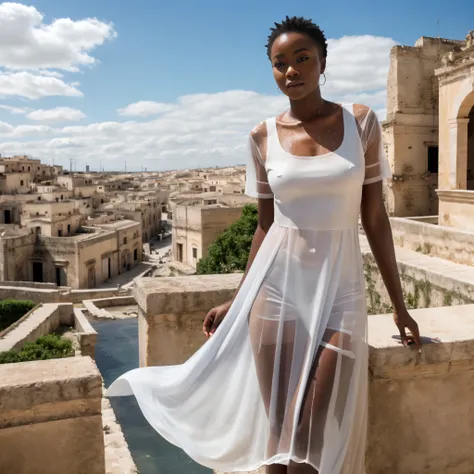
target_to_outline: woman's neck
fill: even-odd
[[[308,122],[326,114],[327,112],[327,103],[321,96],[320,89],[318,88],[303,99],[295,101],[290,101],[290,107],[289,114],[291,118],[301,122]]]

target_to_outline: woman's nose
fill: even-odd
[[[293,78],[298,76],[299,74],[299,72],[291,66],[287,68],[286,76],[289,78]]]

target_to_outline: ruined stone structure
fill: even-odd
[[[439,223],[451,226],[474,228],[473,201],[474,177],[474,48],[471,31],[465,41],[421,37],[413,47],[397,46],[392,49],[387,94],[387,119],[383,124],[385,146],[393,172],[393,179],[384,187],[389,214],[399,217],[433,215],[439,214]]]
[[[436,215],[438,211],[438,200],[437,196],[439,165],[439,130],[445,126],[439,119],[439,88],[435,70],[440,66],[443,55],[462,45],[461,41],[422,37],[412,46],[396,46],[392,49],[390,57],[390,67],[387,86],[387,120],[383,123],[384,143],[394,177],[386,184],[385,193],[389,213],[397,217],[431,215]]]

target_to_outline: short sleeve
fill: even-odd
[[[358,126],[363,150],[365,158],[365,176],[363,184],[371,184],[391,177],[392,175],[389,163],[384,150],[383,143],[383,138],[381,126],[377,117],[374,111],[368,107],[355,105],[354,112]]]
[[[264,129],[263,132],[260,125],[260,130],[257,129],[252,132],[249,137],[247,159],[246,173],[245,194],[251,197],[262,199],[270,199],[274,197],[268,181],[264,157],[266,146],[266,128],[263,124]]]

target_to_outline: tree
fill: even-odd
[[[197,268],[197,274],[216,274],[242,272],[245,270],[249,254],[254,233],[257,227],[258,217],[256,205],[246,205],[243,209],[241,217],[216,238],[216,239],[209,247],[208,256],[198,261]]]

